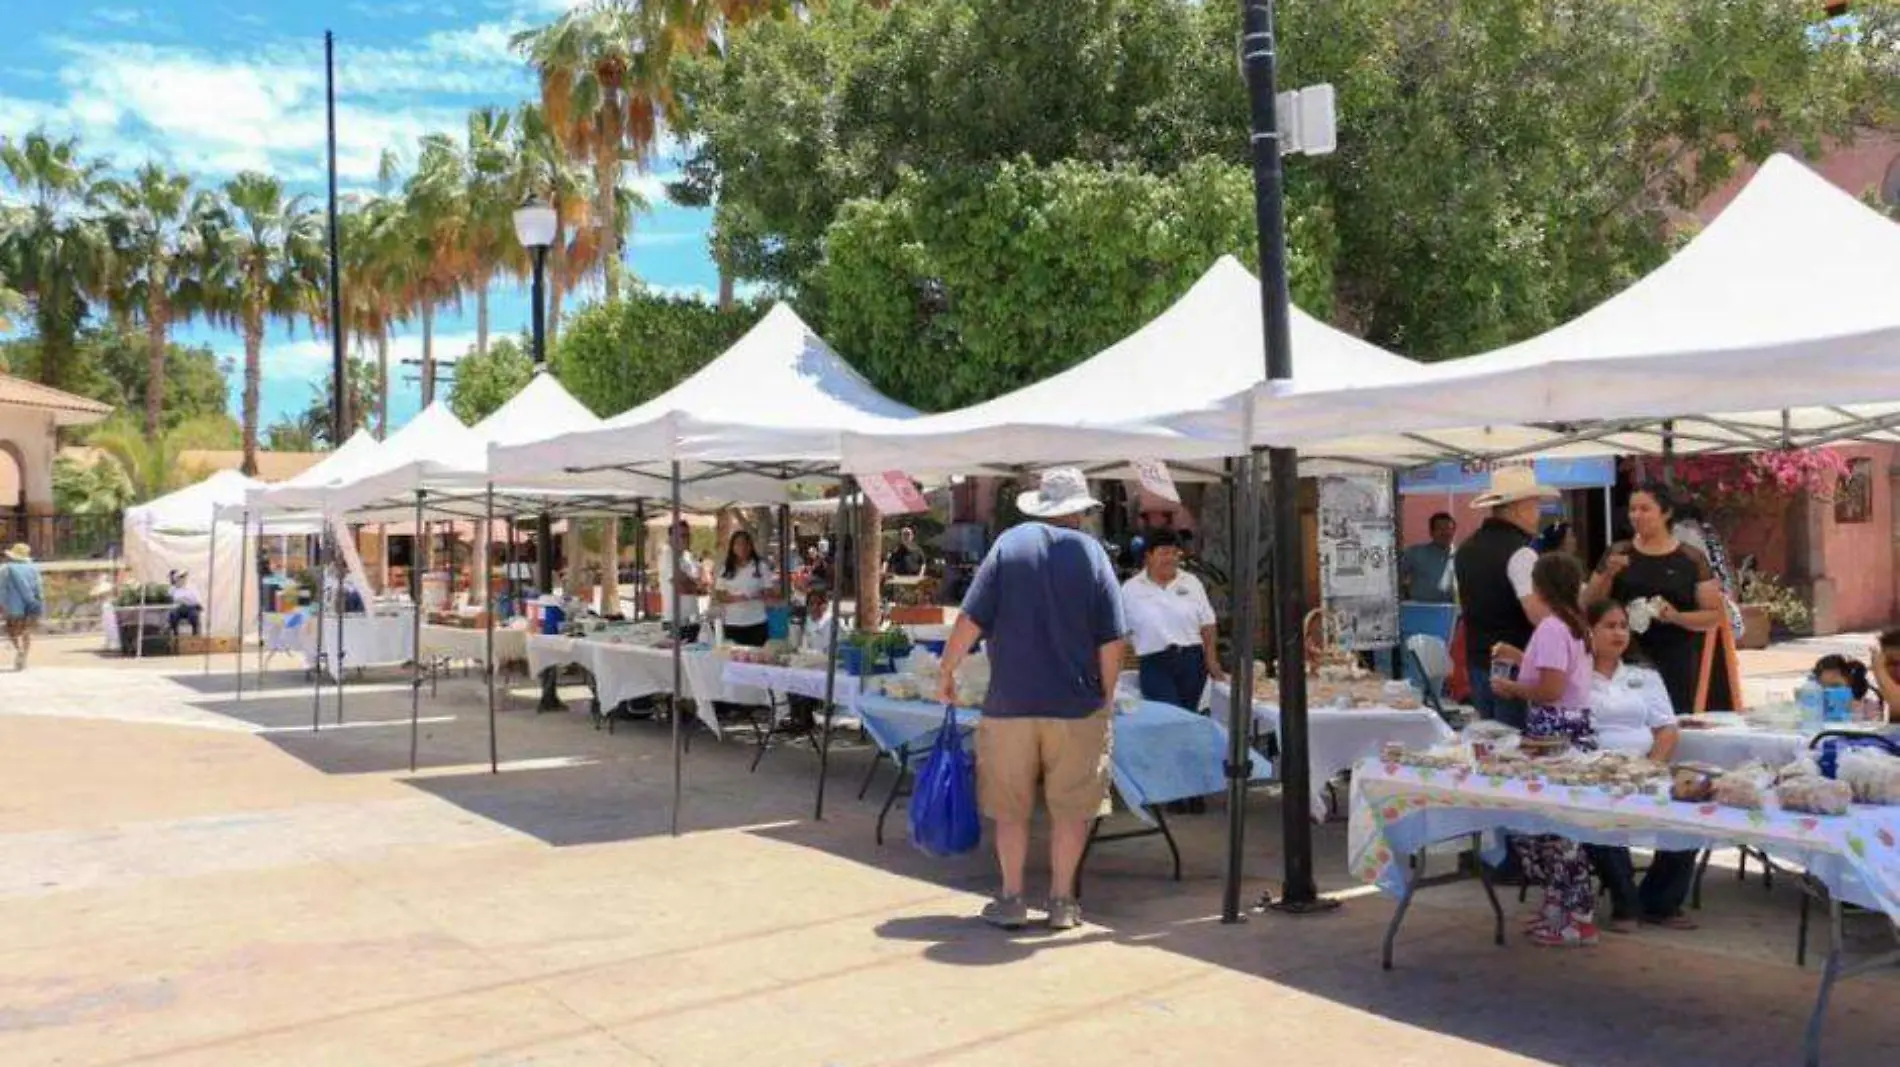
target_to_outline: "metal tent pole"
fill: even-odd
[[[136,633],[135,659],[143,659],[145,609],[146,605],[143,593],[145,584],[134,570],[133,577],[136,591],[137,613],[135,622]]]
[[[1267,451],[1273,508],[1273,566],[1283,794],[1282,810],[1285,875],[1279,910],[1300,914],[1330,906],[1318,897],[1313,871],[1307,707],[1303,631],[1305,604],[1303,584],[1303,539],[1299,520],[1297,451],[1275,447]],[[1285,233],[1283,161],[1276,106],[1276,51],[1273,0],[1243,0],[1242,52],[1248,88],[1267,380],[1290,381],[1293,375]]]
[[[1240,905],[1244,866],[1246,792],[1251,769],[1250,737],[1253,694],[1253,674],[1258,545],[1258,478],[1251,455],[1230,460],[1228,466],[1232,480],[1230,495],[1230,616],[1234,630],[1234,665],[1229,677],[1231,689],[1228,713],[1228,753],[1226,761],[1228,854],[1223,884],[1222,922],[1231,923],[1243,921]]]
[[[491,481],[487,486],[485,518],[481,540],[480,573],[482,580],[483,607],[486,620],[485,653],[491,773],[498,773],[498,757],[495,634],[496,600],[492,586],[489,562],[492,549],[492,528],[494,521],[494,487]]]
[[[422,575],[419,567],[412,567],[413,603],[412,624],[412,675],[410,753],[409,766],[412,773],[417,769],[417,762],[419,739],[419,696],[422,683],[421,628],[422,610],[421,601]],[[418,489],[415,493],[415,506],[414,511],[416,530],[421,531],[423,520],[424,490]]]
[[[247,564],[249,559],[249,512],[247,508],[241,512],[241,524],[238,620],[236,652],[235,658],[236,699],[241,701],[243,694],[243,649],[249,587],[254,573]],[[261,626],[259,630],[260,646],[262,643]]]
[[[327,608],[326,581],[327,577],[324,566],[324,554],[325,534],[321,530],[315,537],[312,549],[314,566],[317,633],[315,647],[315,667],[313,674],[312,732],[320,730],[319,722],[325,647],[325,629]]]
[[[672,573],[661,576],[661,580],[675,582],[670,611],[673,634],[671,729],[673,774],[670,828],[674,836],[679,835],[683,767],[680,711],[683,664],[683,645],[681,599],[683,595],[676,584],[684,545],[673,546],[669,555]],[[669,546],[681,521],[681,472],[679,462],[673,461],[671,468],[671,522],[667,534]]]
[[[780,504],[776,512],[780,550],[779,570],[781,599],[789,609],[791,597],[791,572],[795,561],[793,551],[789,504]]]
[[[336,723],[341,725],[344,720],[346,673],[345,638],[347,615],[347,594],[348,570],[337,579],[339,587],[336,644],[334,657],[336,665],[335,687],[336,695]],[[354,537],[347,523],[339,522],[342,537]],[[324,582],[330,578],[327,565],[324,572]],[[369,606],[367,599],[364,605],[367,618]]]
[[[216,558],[217,536],[217,504],[212,506],[212,520],[210,525],[207,570],[207,594],[200,626],[204,648],[203,674],[208,677],[211,671],[212,628],[216,601]]]
[[[830,622],[823,730],[818,743],[820,763],[813,820],[823,820],[828,766],[829,746],[835,712],[839,620],[842,616],[847,572],[855,591],[857,576],[857,557],[861,549],[858,538],[854,536],[848,570],[840,566],[844,537],[847,530],[855,533],[856,511],[851,495],[855,487],[855,480],[848,476],[841,480],[839,514],[842,521],[834,551],[833,568],[835,590]],[[861,618],[862,607],[860,603],[855,617]],[[863,592],[856,591],[861,602]]]
[[[635,509],[636,533],[634,541],[634,552],[636,601],[634,615],[635,621],[644,620],[647,612],[648,592],[649,588],[645,555],[648,533],[645,512],[645,500],[636,501]]]
[[[518,531],[515,517],[511,514],[507,520],[508,544],[505,556],[506,566],[506,583],[511,614],[526,614],[520,604],[519,583],[516,577],[516,567],[518,560]]]
[[[553,542],[551,514],[544,509],[537,518],[537,550],[536,575],[537,595],[541,597],[550,596],[553,586]],[[557,678],[560,668],[556,667],[543,672],[542,687],[537,712],[566,710],[557,693]]]

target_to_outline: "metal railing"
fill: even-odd
[[[121,513],[28,515],[15,511],[0,510],[0,549],[22,542],[30,546],[36,559],[49,562],[68,560],[106,559],[119,552],[122,526]]]

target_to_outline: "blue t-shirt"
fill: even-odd
[[[1096,541],[1076,530],[1030,521],[1004,532],[993,545],[975,575],[960,608],[984,633],[992,675],[983,712],[996,717],[1085,718],[1105,706],[1098,650],[1126,633],[1119,587],[1108,554]]]

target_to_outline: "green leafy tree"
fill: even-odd
[[[743,303],[726,312],[698,300],[660,295],[637,288],[616,301],[593,304],[577,314],[552,354],[552,368],[564,386],[578,399],[599,415],[610,416],[631,408],[676,385],[726,349],[763,316],[763,307]],[[629,359],[627,353],[642,353],[643,359]]]
[[[881,390],[929,411],[970,404],[1048,377],[1118,340],[1173,302],[1222,253],[1251,263],[1255,253],[1252,180],[1247,171],[1210,157],[1166,177],[1081,163],[1037,167],[1025,162],[933,178],[911,173],[889,197],[849,203],[828,234],[828,256],[817,275],[827,335]],[[1317,211],[1291,218],[1294,296],[1302,306],[1324,315],[1332,284],[1327,220]]]
[[[149,340],[143,331],[104,324],[81,330],[72,351],[65,389],[125,411],[136,408],[144,395],[150,370]],[[224,416],[227,403],[227,376],[233,368],[205,346],[187,347],[168,341],[165,368],[167,381],[161,427],[168,430],[199,416]],[[36,334],[0,343],[0,370],[37,377],[43,353],[43,339]],[[74,441],[84,440],[90,429],[84,427],[62,432]]]
[[[76,137],[58,139],[38,130],[18,139],[0,138],[0,174],[11,188],[12,197],[0,197],[0,275],[30,304],[34,329],[42,344],[37,375],[42,384],[62,388],[75,366],[77,338],[89,311],[88,296],[99,294],[109,274],[110,243],[94,211],[106,162],[83,155]]]
[[[154,440],[146,438],[141,426],[122,414],[91,435],[89,443],[107,454],[124,473],[135,503],[151,500],[201,480],[208,473],[199,466],[183,462],[183,452],[193,449],[224,446],[223,427],[188,423],[164,433]]]
[[[102,455],[86,460],[63,454],[55,458],[52,475],[53,502],[57,513],[67,515],[107,515],[119,512],[137,502],[132,485],[119,463],[109,455]]]
[[[322,430],[313,407],[294,417],[281,417],[268,427],[265,435],[268,448],[274,452],[313,452],[319,450],[319,438]]]
[[[365,359],[351,358],[346,361],[349,427],[340,435],[332,431],[335,393],[333,377],[326,373],[310,385],[310,403],[303,414],[291,423],[299,436],[307,427],[308,439],[296,438],[307,447],[288,450],[309,451],[336,448],[355,431],[368,427],[371,414],[370,399],[382,392],[379,365]],[[279,444],[271,443],[272,450],[279,450]]]
[[[473,348],[457,361],[449,398],[450,408],[462,422],[472,426],[497,410],[529,383],[533,373],[533,361],[527,350],[530,344],[529,340],[504,337],[493,341],[485,355]]]

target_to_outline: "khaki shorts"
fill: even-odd
[[[1029,718],[982,718],[978,723],[976,752],[979,802],[984,815],[1003,822],[1029,822],[1034,813],[1039,782],[1052,819],[1092,819],[1108,812],[1108,784],[1112,744],[1111,713],[1105,710],[1083,719]]]

